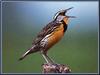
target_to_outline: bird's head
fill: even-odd
[[[63,21],[67,24],[68,24],[69,17],[70,18],[75,18],[75,16],[67,16],[66,14],[69,10],[73,8],[72,6],[71,8],[70,8],[63,10],[59,11],[55,14],[53,19],[60,22]]]

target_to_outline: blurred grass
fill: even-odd
[[[49,56],[51,57],[58,63],[68,64],[72,70],[72,72],[77,73],[84,73],[82,72],[89,73],[96,73],[98,68],[98,47],[97,32],[93,33],[93,32],[85,34],[79,34],[75,32],[71,33],[69,30],[65,35],[63,39],[56,45],[52,48],[51,48],[49,52]],[[14,35],[12,36],[11,37],[12,33],[11,35],[8,31],[9,35],[8,36],[5,32],[3,40],[3,72],[8,73],[40,73],[41,71],[41,64],[45,63],[44,62],[44,60],[40,54],[40,53],[33,54],[28,56],[27,58],[22,61],[18,61],[19,57],[30,47],[31,47],[32,38],[32,35],[28,36],[30,35],[26,34],[24,35],[25,32],[24,31],[22,36],[19,36],[23,33],[12,34]],[[35,33],[39,32],[38,31],[34,33],[34,37],[35,35],[36,37]]]

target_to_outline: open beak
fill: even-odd
[[[65,13],[68,13],[66,12],[73,8],[74,7],[69,7],[71,8],[65,9]],[[69,18],[77,18],[74,16],[66,16]]]
[[[68,11],[74,7],[69,7],[71,8],[65,9],[66,14],[67,12]]]

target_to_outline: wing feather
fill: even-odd
[[[51,33],[58,27],[62,24],[56,21],[53,21],[51,22],[42,29],[39,33],[35,39],[34,39],[32,44],[34,45],[35,43],[35,45],[39,43],[45,36]]]

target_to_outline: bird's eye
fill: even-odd
[[[61,22],[64,18],[66,16],[62,16],[60,15],[56,18],[56,22],[57,21]]]

